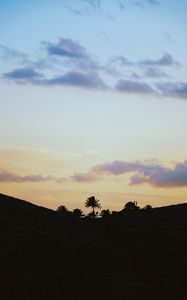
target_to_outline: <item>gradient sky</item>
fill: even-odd
[[[0,5],[0,60],[1,64],[0,75],[0,124],[0,192],[19,197],[40,205],[55,208],[61,204],[65,205],[70,209],[77,207],[83,208],[85,199],[93,194],[100,199],[103,208],[118,210],[124,206],[125,202],[135,200],[142,206],[149,204],[157,206],[187,202],[187,162],[186,158],[187,140],[186,128],[187,124],[187,4],[186,0],[110,0],[1,0]]]

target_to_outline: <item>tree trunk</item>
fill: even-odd
[[[94,206],[92,207],[93,209],[93,219],[95,217],[95,213]]]

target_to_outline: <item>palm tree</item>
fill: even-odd
[[[87,199],[85,202],[85,207],[92,207],[92,217],[94,218],[96,214],[95,212],[95,208],[99,208],[100,210],[101,206],[98,199],[95,198],[95,196],[92,196],[88,198]]]

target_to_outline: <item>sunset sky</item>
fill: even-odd
[[[101,200],[102,209],[121,210],[126,202],[136,200],[141,207],[147,204],[160,206],[187,202],[187,38],[187,0],[181,0],[15,0],[1,0],[0,5],[0,110],[0,192],[27,200],[37,204],[55,209],[62,204],[71,209],[78,207],[84,209],[85,198],[94,195]]]

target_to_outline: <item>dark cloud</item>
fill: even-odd
[[[41,73],[36,72],[34,69],[30,68],[24,68],[20,69],[16,69],[10,72],[4,74],[4,78],[17,83],[24,84],[30,83],[39,85],[52,86],[65,86],[80,87],[88,89],[105,89],[108,87],[107,86],[97,73],[93,72],[80,72],[76,71],[68,72],[62,75],[52,77],[52,78],[48,79],[44,78]]]
[[[49,80],[45,80],[43,83],[47,85],[51,85],[68,86],[72,86],[88,88],[97,89],[106,89],[107,87],[103,80],[99,77],[97,73],[92,73],[74,72],[67,72],[67,73],[61,76],[58,76],[54,78]]]
[[[187,99],[187,82],[181,83],[176,83],[166,82],[164,83],[159,83],[158,82],[157,87],[160,91],[163,96],[171,97],[175,97],[185,99]]]
[[[111,175],[115,176],[119,176],[123,174],[130,173],[135,173],[130,178],[130,185],[136,185],[146,183],[158,187],[166,188],[171,187],[187,187],[187,161],[180,163],[176,164],[174,168],[168,168],[161,165],[157,163],[135,162],[129,162],[119,161],[115,161],[103,164],[97,165],[90,170],[89,172],[85,173],[77,173],[72,176],[73,180],[79,182],[93,182],[104,178]]]
[[[60,38],[57,44],[54,43],[44,42],[45,48],[46,46],[47,52],[49,57],[55,57],[59,59],[63,59],[63,61],[58,61],[58,63],[60,63],[64,66],[75,67],[81,69],[92,69],[96,70],[100,68],[98,62],[93,59],[92,58],[87,52],[85,48],[78,42],[71,39]]]
[[[148,84],[143,82],[127,80],[121,79],[123,80],[119,80],[116,86],[116,90],[120,92],[128,93],[141,94],[154,94],[157,92]]]
[[[45,44],[47,49],[48,54],[51,55],[61,56],[69,58],[84,59],[88,59],[89,57],[84,47],[80,45],[77,41],[72,41],[74,40],[70,39],[61,38],[58,42],[57,44],[51,43],[46,42]]]
[[[3,74],[3,78],[16,82],[23,84],[28,83],[39,83],[43,77],[42,74],[36,71],[32,68],[18,68],[20,69],[15,69],[9,72]]]

